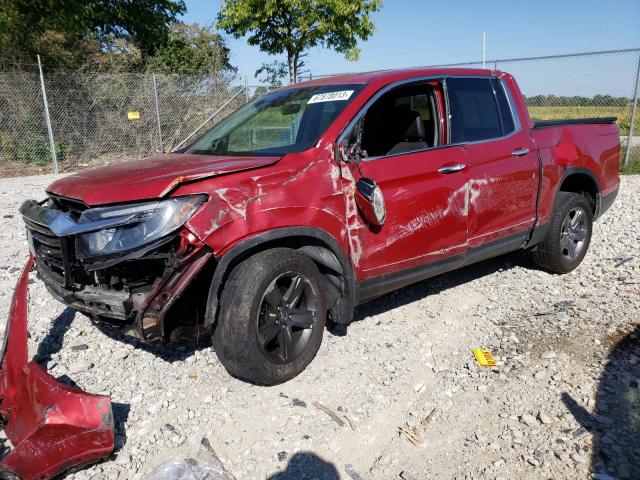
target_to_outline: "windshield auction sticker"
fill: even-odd
[[[347,90],[343,91],[338,91],[314,95],[309,99],[308,104],[312,104],[316,103],[338,101],[345,101],[350,98],[354,91],[352,90]]]

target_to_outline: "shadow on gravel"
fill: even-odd
[[[579,423],[593,434],[593,448],[591,466],[594,477],[602,480],[615,479],[640,479],[640,325],[635,330],[618,340],[610,351],[605,368],[599,383],[594,413],[590,413],[568,394],[563,392],[562,400]]]
[[[323,460],[315,454],[311,452],[298,452],[290,460],[285,470],[275,473],[267,478],[267,480],[298,480],[301,478],[315,478],[319,480],[341,480],[336,467],[331,463]]]
[[[354,317],[354,322],[362,320],[370,316],[375,316],[416,301],[431,295],[436,295],[441,292],[464,284],[502,270],[507,270],[519,266],[530,268],[532,264],[527,255],[521,252],[516,252],[490,259],[419,282],[370,301],[357,307]],[[347,334],[348,325],[331,324],[328,328],[333,335],[342,336]]]
[[[104,334],[110,338],[116,341],[134,346],[137,349],[143,350],[156,356],[169,363],[177,361],[182,361],[191,356],[198,350],[210,347],[210,341],[175,343],[169,343],[147,344],[136,338],[122,332],[119,328],[103,322],[92,321],[93,325]]]
[[[53,354],[57,353],[61,350],[65,334],[70,327],[76,315],[76,311],[70,308],[66,308],[52,323],[51,327],[38,346],[36,354],[33,359],[46,368]]]
[[[118,453],[123,448],[126,443],[126,431],[125,426],[131,409],[130,404],[124,403],[112,402],[112,410],[114,422],[115,440],[115,446],[114,453]]]

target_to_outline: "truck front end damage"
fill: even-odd
[[[114,426],[110,399],[105,396],[89,394],[60,383],[34,361],[28,361],[28,329],[27,314],[29,273],[34,266],[34,257],[30,256],[16,287],[6,328],[0,367],[0,408],[6,435],[12,447],[0,462],[0,478],[39,479],[51,478],[71,468],[99,461],[108,457],[114,450]]]
[[[51,196],[44,202],[26,201],[20,209],[27,227],[27,235],[31,252],[36,258],[36,271],[52,295],[61,302],[98,320],[120,327],[124,332],[150,343],[169,339],[173,329],[179,327],[197,327],[197,320],[182,312],[186,325],[167,325],[166,320],[169,310],[184,293],[212,256],[212,251],[183,225],[207,198],[200,194],[145,202],[90,208],[79,202],[61,197]]]

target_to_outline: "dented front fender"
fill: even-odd
[[[114,451],[114,426],[110,400],[107,396],[93,395],[60,383],[35,361],[28,361],[28,281],[35,259],[31,256],[24,268],[14,293],[5,333],[5,337],[0,366],[0,412],[4,418],[6,435],[13,447],[0,461],[0,475],[25,479],[47,479],[60,474],[70,468],[92,463],[106,458]]]

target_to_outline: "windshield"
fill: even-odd
[[[312,146],[361,89],[364,85],[328,85],[287,89],[273,92],[257,98],[234,113],[218,124],[187,149],[186,153],[222,155],[283,155],[287,153],[302,151]]]

